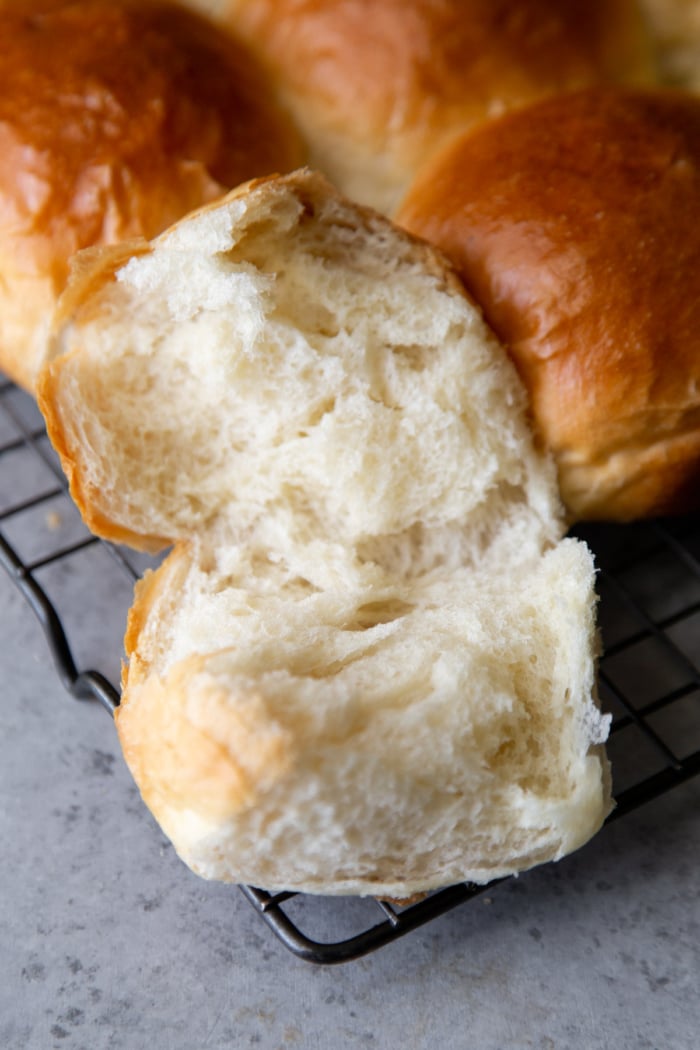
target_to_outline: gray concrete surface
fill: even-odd
[[[694,1050],[700,1043],[700,777],[612,824],[576,855],[504,884],[368,957],[339,967],[316,967],[295,958],[277,941],[236,888],[204,883],[186,870],[143,807],[120,755],[110,716],[96,706],[72,701],[59,686],[38,622],[4,573],[0,572],[0,1050],[213,1050],[257,1046],[267,1050],[320,1050],[358,1047],[373,1050],[560,1050]],[[79,566],[71,560],[45,571],[46,582],[60,596],[81,663],[93,664],[117,675],[120,638],[130,590],[123,581],[115,585],[102,551],[93,550]],[[17,528],[16,540],[33,556],[62,529],[68,542],[79,536],[81,527],[61,500],[57,509]],[[358,901],[325,902],[315,918],[328,938],[341,937],[356,922]],[[698,694],[687,702],[697,712]]]
[[[473,1048],[477,1050],[576,1048],[690,1050],[698,1045],[700,965],[700,779],[691,782],[611,826],[574,857],[512,881],[364,959],[335,968],[318,968],[294,958],[269,932],[237,889],[202,883],[183,866],[143,808],[122,761],[108,714],[69,699],[57,684],[39,628],[22,599],[0,573],[0,654],[2,762],[0,766],[0,1046],[5,1050],[190,1050],[256,1046],[264,1048]]]

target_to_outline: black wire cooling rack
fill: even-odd
[[[598,526],[579,531],[595,552],[599,568],[600,618],[605,653],[600,668],[601,704],[614,717],[608,751],[613,764],[614,820],[700,772],[700,517],[628,526]],[[0,561],[41,621],[61,682],[76,699],[97,701],[113,714],[119,702],[117,671],[124,621],[134,581],[152,560],[100,541],[86,531],[69,497],[61,469],[46,436],[42,419],[32,399],[0,377]],[[390,902],[367,900],[356,931],[338,941],[302,932],[318,925],[318,908],[328,916],[336,901],[291,893],[272,895],[248,885],[240,888],[265,922],[295,955],[315,963],[337,963],[357,958],[405,934],[494,886],[463,884],[439,891],[416,903],[402,907]]]

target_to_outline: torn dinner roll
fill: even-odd
[[[597,709],[594,567],[586,545],[562,537],[565,528],[552,464],[536,447],[528,424],[526,395],[510,362],[442,256],[378,215],[339,196],[320,176],[304,172],[253,182],[177,224],[151,243],[88,255],[63,300],[50,364],[40,379],[40,402],[85,518],[105,535],[148,548],[175,541],[174,551],[138,587],[127,630],[123,698],[115,720],[125,757],[146,802],[188,866],[208,878],[318,893],[404,897],[463,880],[484,881],[563,856],[592,837],[611,808],[608,768],[602,747],[609,721]]]

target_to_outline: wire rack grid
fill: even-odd
[[[610,819],[617,819],[700,772],[700,518],[691,517],[629,526],[595,526],[578,531],[594,550],[599,568],[600,620],[604,651],[598,680],[602,705],[613,717],[608,752],[612,762],[616,807]],[[34,610],[44,630],[58,676],[73,698],[99,702],[112,716],[120,701],[116,682],[123,624],[134,581],[155,560],[108,544],[88,533],[71,501],[61,468],[46,436],[43,421],[32,399],[0,376],[0,562]],[[316,963],[340,963],[363,956],[490,889],[465,883],[445,889],[404,907],[390,902],[369,900],[356,931],[338,941],[303,932],[318,923],[312,909],[335,904],[332,900],[290,893],[271,894],[252,886],[239,887],[263,920],[295,956]],[[91,602],[100,600],[100,618],[90,615]]]

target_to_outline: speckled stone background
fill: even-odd
[[[123,763],[110,717],[99,707],[70,700],[58,682],[39,623],[4,573],[0,573],[0,1050],[218,1050],[258,1046],[266,1050],[321,1050],[354,1047],[376,1050],[695,1050],[700,1044],[700,776],[606,828],[577,855],[505,883],[367,958],[337,967],[317,967],[297,959],[280,944],[236,888],[204,883],[186,870],[144,808]],[[103,549],[95,548],[78,565],[69,560],[46,571],[60,598],[80,663],[99,666],[117,679],[121,633],[131,587],[106,571]],[[330,940],[355,932],[362,901],[324,902],[312,918]],[[82,528],[65,502],[38,523],[17,526],[17,542],[36,550],[47,524],[73,538]],[[13,468],[18,485],[29,479],[20,461]],[[698,693],[687,700],[697,719]],[[0,476],[0,504],[8,489]]]
[[[5,1050],[193,1050],[251,1046],[321,1050],[332,1046],[382,1048],[542,1048],[694,1050],[700,1021],[700,778],[607,828],[576,856],[509,882],[373,955],[341,967],[319,968],[296,959],[270,933],[237,889],[201,882],[183,866],[143,808],[123,764],[109,716],[99,708],[69,700],[56,681],[39,628],[22,599],[0,573],[0,606],[2,610],[0,731],[2,740],[0,836],[0,1046]],[[348,901],[337,909],[338,930],[357,902]]]

